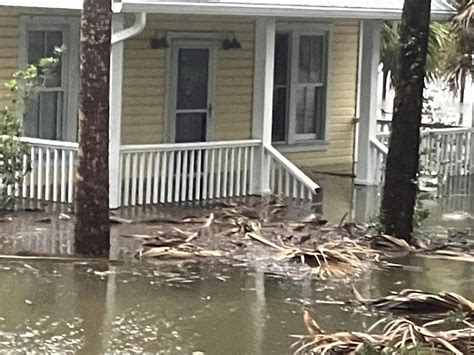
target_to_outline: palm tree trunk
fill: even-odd
[[[109,227],[108,164],[109,126],[109,76],[111,29],[111,0],[84,0],[84,5],[81,22],[81,65],[79,111],[79,163],[76,174],[75,207],[76,216],[75,233],[75,243],[76,253],[93,256],[103,256],[108,255],[110,225]]]
[[[420,133],[423,93],[429,29],[431,0],[405,0],[402,17],[401,32],[400,66],[395,83],[396,97],[395,95],[392,125],[392,130],[386,167],[384,192],[383,192],[381,217],[386,233],[410,241],[413,228],[413,220],[417,191],[417,175],[419,160]]]

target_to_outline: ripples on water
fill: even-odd
[[[306,304],[322,327],[329,330],[364,329],[377,317],[363,307],[351,304],[341,306],[339,302],[352,299],[350,285],[346,284],[306,280],[292,281],[276,275],[262,273],[255,269],[209,264],[199,265],[193,264],[160,266],[136,263],[109,266],[105,263],[11,262],[2,261],[0,269],[0,346],[3,351],[76,352],[87,354],[117,351],[138,352],[156,352],[166,354],[190,354],[201,351],[207,354],[288,354],[291,342],[290,334],[305,334],[302,318],[302,304]],[[399,261],[414,266],[413,270],[370,271],[364,279],[356,282],[356,287],[367,297],[376,297],[405,288],[416,288],[436,292],[448,290],[469,296],[472,290],[474,268],[471,264],[418,258]]]

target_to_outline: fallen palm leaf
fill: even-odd
[[[371,237],[371,243],[372,247],[380,249],[385,249],[389,251],[396,252],[404,251],[405,252],[413,252],[417,250],[414,247],[408,244],[405,240],[387,235],[379,235]]]
[[[406,289],[396,294],[372,300],[364,299],[357,290],[353,287],[353,293],[358,301],[378,310],[399,314],[422,314],[426,316],[430,315],[437,315],[437,316],[451,312],[460,312],[465,313],[468,318],[474,319],[474,303],[463,297],[453,292],[442,292],[438,294],[430,293],[417,290]]]
[[[114,215],[110,215],[109,218],[110,223],[119,224],[130,224],[134,223],[134,221],[129,219],[122,218]]]
[[[304,310],[304,312],[303,316],[304,322],[309,334],[312,335],[320,334],[324,333],[323,331],[317,323],[311,316],[307,310]]]
[[[176,247],[155,247],[148,250],[142,253],[140,257],[147,258],[152,258],[175,259],[186,259],[194,257],[217,257],[222,256],[222,252],[215,250],[208,250],[200,248],[195,247],[191,245],[183,244]]]
[[[193,256],[192,252],[180,250],[170,247],[154,247],[144,252],[141,256],[145,258],[150,257],[158,258],[156,257],[173,258],[188,258]]]
[[[120,237],[125,238],[135,239],[144,240],[150,240],[154,238],[154,237],[150,235],[138,234],[121,234]]]
[[[364,268],[364,260],[375,260],[377,255],[375,251],[353,241],[331,242],[326,243],[313,249],[308,249],[293,247],[281,246],[256,233],[248,233],[245,235],[279,251],[275,258],[278,260],[287,260],[298,261],[313,267],[313,273],[321,277],[343,277],[347,275],[361,272]]]
[[[300,337],[300,341],[295,344],[300,344],[306,340],[300,347],[295,350],[294,354],[354,354],[367,346],[384,353],[397,353],[402,349],[411,349],[418,346],[429,348],[437,353],[453,353],[457,355],[470,354],[474,348],[474,327],[441,331],[429,330],[427,324],[420,326],[407,319],[401,318],[393,320],[383,319],[375,323],[367,332],[339,332],[328,334],[313,328],[316,323],[309,313],[305,312],[303,318],[310,334],[308,337]],[[373,333],[383,324],[384,326],[380,333]]]

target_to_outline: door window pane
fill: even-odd
[[[209,56],[209,49],[180,49],[178,56],[178,70],[177,93],[177,109],[206,109],[208,102],[208,78]]]
[[[176,116],[176,134],[175,139],[176,143],[195,142],[200,142],[206,140],[206,113],[178,113]]]

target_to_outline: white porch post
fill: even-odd
[[[359,81],[359,120],[356,165],[356,176],[355,183],[361,185],[377,185],[376,174],[370,139],[376,137],[377,127],[378,68],[380,55],[380,22],[373,20],[362,20],[360,28],[360,33],[361,39],[359,53],[360,66]]]
[[[270,161],[266,160],[264,154],[264,146],[272,144],[273,87],[274,65],[275,40],[276,23],[274,18],[257,18],[256,23],[255,52],[253,109],[252,126],[252,138],[262,140],[262,146],[256,150],[254,162],[254,169],[253,184],[254,190],[250,193],[265,195],[271,193],[270,186]]]
[[[110,76],[110,90],[109,105],[110,109],[109,116],[109,208],[116,208],[120,207],[120,181],[121,177],[120,170],[120,157],[121,137],[122,115],[122,90],[123,68],[123,63],[124,41],[119,41],[111,45]],[[124,19],[122,14],[113,15],[112,26],[112,33],[117,33],[123,29]]]

